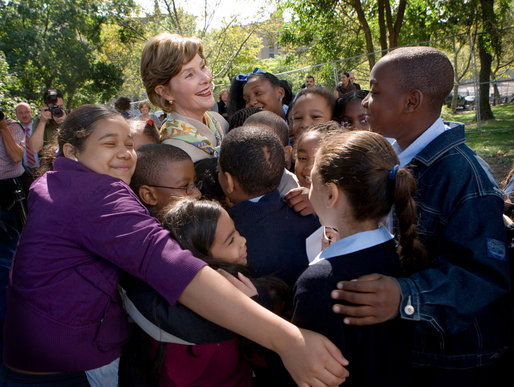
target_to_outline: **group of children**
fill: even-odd
[[[148,127],[143,130],[153,139],[137,144],[137,162],[132,174],[128,163],[118,167],[135,195],[180,246],[222,274],[245,295],[298,326],[324,334],[349,360],[349,385],[373,386],[451,385],[461,378],[465,385],[484,385],[485,381],[501,384],[501,354],[512,345],[510,283],[501,216],[503,208],[501,196],[455,130],[446,129],[439,120],[441,105],[453,82],[451,64],[440,51],[422,47],[397,49],[380,60],[371,73],[371,92],[354,91],[337,99],[324,88],[303,88],[285,112],[283,101],[288,95],[270,73],[254,72],[244,80],[243,95],[247,108],[258,108],[224,136],[217,159],[194,161],[184,149],[156,141]],[[132,322],[133,335],[124,348],[120,365],[120,384],[148,383],[163,386],[215,385],[222,386],[258,386],[294,384],[280,358],[271,351],[209,321],[185,306],[160,295],[164,279],[160,277],[155,288],[140,279],[140,267],[150,264],[144,260],[119,281],[123,305]],[[75,152],[73,144],[60,150],[67,158],[84,158],[79,143]],[[451,175],[456,163],[468,179]],[[467,223],[463,210],[474,211],[476,218]],[[481,343],[467,336],[472,330],[479,333]],[[141,124],[132,124],[133,137],[141,131]],[[435,70],[440,80],[424,77]],[[452,159],[453,165],[446,165],[441,155]],[[141,227],[152,227],[142,217]],[[386,137],[397,140],[393,145]]]

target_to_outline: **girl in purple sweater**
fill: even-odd
[[[325,338],[312,332],[299,329],[257,304],[188,251],[181,248],[148,212],[128,186],[136,163],[136,157],[128,123],[119,113],[100,106],[85,105],[70,112],[58,133],[58,154],[51,170],[31,185],[28,203],[29,215],[13,260],[7,299],[7,311],[4,332],[4,356],[7,386],[33,385],[44,386],[58,386],[117,385],[117,369],[122,343],[128,339],[128,324],[117,289],[122,270],[147,282],[172,305],[178,301],[204,317],[279,353],[298,384],[313,385],[319,381],[331,385],[340,384],[348,374],[342,366],[347,364],[340,352]]]

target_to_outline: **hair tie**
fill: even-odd
[[[258,73],[265,73],[267,72],[259,69],[260,68],[255,68],[252,73],[244,74],[245,73],[239,74],[234,78],[238,81],[243,82],[247,82],[248,77],[253,74]]]
[[[388,179],[394,181],[396,176],[396,174],[400,166],[397,164],[389,171],[388,178]]]
[[[150,126],[153,126],[153,121],[149,119],[149,120],[146,121],[146,124]]]

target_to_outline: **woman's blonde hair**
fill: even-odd
[[[148,97],[153,104],[159,107],[168,113],[172,111],[172,104],[166,99],[155,92],[155,87],[159,85],[167,85],[171,78],[178,74],[181,70],[183,65],[189,62],[198,54],[204,60],[202,40],[194,37],[184,37],[180,35],[165,32],[157,35],[147,41],[142,53],[140,70],[143,83],[145,87]]]

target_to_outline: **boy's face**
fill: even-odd
[[[400,136],[402,114],[404,110],[405,102],[408,94],[401,89],[399,85],[400,81],[400,76],[393,66],[388,64],[386,60],[380,60],[373,68],[370,75],[370,91],[366,97],[362,102],[362,104],[369,114],[367,118],[372,131],[379,133],[386,137],[396,138]]]
[[[168,163],[165,171],[161,174],[161,178],[155,184],[161,187],[153,187],[155,196],[157,200],[156,208],[160,209],[181,197],[189,196],[198,199],[202,196],[200,192],[196,187],[188,196],[189,189],[186,187],[193,185],[195,182],[195,170],[192,160],[182,160]]]

